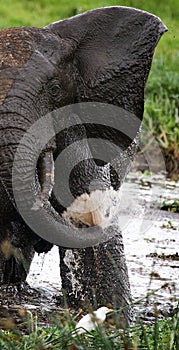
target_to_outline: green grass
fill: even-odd
[[[160,17],[167,26],[169,30],[164,36],[158,46],[157,53],[168,55],[176,55],[179,45],[179,11],[178,0],[158,0],[157,2],[153,1],[137,0],[120,0],[115,1],[111,0],[57,0],[13,0],[0,0],[0,28],[25,25],[26,26],[30,25],[40,27],[42,27],[49,23],[80,13],[93,8],[108,6],[129,6],[138,8],[152,13]]]
[[[145,104],[144,123],[148,130],[155,136],[163,150],[172,153],[175,158],[179,161],[179,53],[175,56],[163,56],[163,55],[155,57],[147,85],[145,94],[146,98]]]
[[[78,0],[10,0],[0,0],[0,28],[16,26],[33,26],[42,27],[52,22],[57,21],[94,8],[114,5],[129,6],[138,8],[152,13],[160,17],[168,28],[168,32],[163,35],[156,49],[154,59],[145,94],[146,98],[144,118],[144,124],[150,132],[157,139],[166,159],[166,165],[169,175],[177,175],[179,171],[179,115],[178,111],[179,107],[179,12],[178,0],[160,0],[156,1],[136,0]]]
[[[55,319],[53,327],[39,327],[37,324],[37,319],[35,318],[23,324],[23,332],[18,329],[4,330],[0,330],[0,349],[7,350],[63,350],[73,350],[77,349],[84,350],[90,349],[103,350],[135,350],[139,349],[144,350],[179,350],[179,319],[177,314],[174,316],[161,321],[157,320],[157,311],[156,314],[156,320],[152,326],[147,326],[139,321],[136,322],[136,325],[129,328],[119,329],[118,322],[110,326],[107,322],[94,331],[80,335],[74,336],[75,319],[71,317],[69,313],[65,312]]]
[[[33,26],[42,27],[49,23],[98,7],[117,5],[135,7],[152,13],[160,17],[168,28],[168,32],[162,37],[157,47],[145,94],[146,98],[144,118],[144,123],[148,130],[155,136],[164,152],[179,163],[179,48],[179,11],[178,0],[160,0],[156,1],[136,0],[122,0],[118,1],[106,0],[25,0],[0,0],[0,28],[4,28],[18,26]],[[119,333],[117,324],[110,327],[106,326],[84,336],[73,338],[72,331],[74,328],[75,320],[68,314],[63,314],[59,320],[55,319],[52,327],[38,327],[36,318],[15,329],[0,331],[0,349],[5,350],[24,350],[67,349],[71,350],[78,349],[95,349],[118,350],[122,349],[129,350],[179,350],[179,320],[176,315],[163,321],[158,321],[156,316],[156,323],[152,326],[147,326],[137,321],[136,326]]]

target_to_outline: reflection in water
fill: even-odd
[[[122,230],[132,292],[134,300],[145,297],[146,293],[159,288],[168,282],[168,287],[159,290],[155,295],[150,297],[149,301],[151,305],[154,301],[166,311],[170,305],[175,305],[177,297],[179,299],[179,260],[162,259],[157,257],[159,255],[174,255],[179,252],[179,214],[177,214],[161,211],[160,207],[164,199],[178,199],[179,187],[179,183],[164,180],[162,176],[148,176],[140,175],[136,178],[136,174],[131,173],[122,187],[121,194],[121,202],[119,210],[119,224]],[[36,255],[33,261],[29,275],[27,280],[32,287],[38,287],[42,288],[49,294],[58,294],[60,289],[60,278],[58,248],[54,247],[48,254],[44,254]],[[141,311],[142,305],[137,308]]]

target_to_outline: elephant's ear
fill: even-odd
[[[141,119],[143,112],[144,88],[149,72],[155,47],[160,37],[167,29],[158,17],[143,11],[131,8],[123,7],[108,7],[90,11],[74,17],[51,24],[46,27],[61,37],[73,43],[75,64],[79,74],[79,92],[78,101],[93,101],[104,102],[117,105],[134,113]]]

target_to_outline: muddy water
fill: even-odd
[[[145,308],[146,299],[135,308],[138,314],[144,313],[146,318],[151,316],[154,310],[154,304],[156,304],[162,315],[172,314],[172,309],[175,308],[179,299],[179,255],[179,226],[179,214],[164,211],[160,209],[163,201],[175,200],[179,198],[179,183],[164,180],[162,176],[151,177],[142,175],[136,178],[136,175],[130,174],[123,188],[126,200],[125,211],[123,226],[123,236],[127,261],[132,292],[134,301],[144,298],[146,294],[159,289],[154,294],[149,297],[147,307]],[[169,283],[164,289],[161,287]],[[126,212],[131,213],[126,217]]]
[[[148,306],[145,305],[146,298],[135,307],[136,313],[140,314],[144,312],[150,317],[152,307],[156,303],[162,315],[170,315],[177,304],[177,299],[179,299],[179,257],[176,255],[179,254],[179,214],[159,210],[163,200],[173,200],[179,198],[179,183],[165,180],[163,176],[148,176],[130,173],[122,188],[120,209],[119,224],[122,230],[133,298],[136,301],[146,296],[146,294],[158,289],[148,300]],[[44,292],[51,302],[51,297],[55,294],[59,294],[60,288],[60,278],[58,247],[54,247],[48,254],[35,255],[27,280],[30,285]],[[161,287],[165,285],[165,289]]]

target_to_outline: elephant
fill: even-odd
[[[155,48],[161,36],[167,29],[158,17],[137,9],[116,6],[91,10],[82,14],[47,25],[45,28],[23,27],[4,29],[0,31],[0,158],[1,162],[0,177],[0,284],[14,284],[20,287],[25,281],[35,251],[39,253],[49,251],[55,242],[59,247],[61,280],[66,300],[70,306],[78,307],[84,303],[110,304],[123,310],[124,318],[130,319],[131,294],[122,236],[118,222],[118,214],[112,215],[118,205],[118,193],[131,164],[137,149],[144,106],[144,89],[150,69]],[[106,206],[103,215],[98,211],[75,215],[74,204],[88,201],[95,192],[94,201]],[[65,187],[59,179],[61,173],[65,183],[68,170],[68,161],[74,160],[74,146],[75,156],[78,160],[69,175],[69,187],[73,195],[64,203]],[[109,146],[110,154],[104,159],[100,159],[94,143],[99,139],[104,141],[103,155]],[[70,150],[67,156],[58,161],[58,157],[66,148]],[[130,135],[119,130],[126,124]],[[110,120],[121,121],[117,129]],[[38,124],[44,115],[45,126]],[[59,119],[63,127],[59,130]],[[119,154],[113,145],[120,149]],[[30,139],[25,139],[26,133]]]

